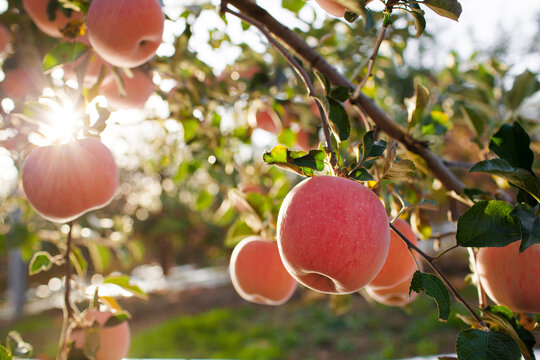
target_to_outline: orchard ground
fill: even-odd
[[[456,329],[465,328],[461,321],[452,316],[449,327],[438,323],[432,307],[436,305],[424,297],[413,303],[410,309],[411,315],[401,309],[368,304],[361,296],[354,296],[350,304],[344,305],[352,307],[350,312],[336,316],[326,296],[319,296],[312,292],[301,291],[288,303],[279,307],[264,307],[247,303],[240,298],[230,285],[208,290],[193,290],[180,294],[152,295],[148,303],[142,304],[138,301],[124,303],[133,315],[130,325],[133,337],[129,357],[168,358],[190,358],[289,359],[315,359],[350,358],[374,359],[397,358],[418,355],[428,355],[454,351]],[[21,332],[25,340],[33,344],[37,356],[41,359],[53,359],[62,322],[59,311],[49,311],[42,314],[25,318],[12,328]],[[388,318],[393,320],[391,326],[386,326]],[[2,325],[2,337],[7,326]],[[474,288],[469,294],[474,297]]]
[[[388,307],[368,303],[361,295],[330,297],[300,288],[288,303],[277,307],[250,304],[241,299],[229,283],[212,289],[198,288],[180,292],[153,293],[147,302],[134,299],[120,299],[133,316],[129,323],[133,335],[129,357],[169,358],[190,358],[291,359],[392,359],[441,353],[450,353],[454,351],[456,331],[467,327],[456,317],[456,313],[465,314],[464,308],[455,304],[447,327],[439,322],[434,311],[435,303],[425,295],[421,295],[406,309]],[[50,310],[40,314],[24,317],[15,324],[0,323],[0,338],[6,337],[7,329],[14,329],[20,332],[26,340],[33,344],[36,356],[41,359],[53,359],[62,322],[60,310]],[[463,283],[463,278],[467,271],[467,264],[462,261],[458,266],[453,267],[452,281],[468,299],[475,299],[476,289]],[[447,262],[452,262],[463,257],[450,257]]]

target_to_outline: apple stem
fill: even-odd
[[[459,293],[437,266],[434,262],[436,258],[430,256],[425,253],[409,240],[390,222],[389,223],[391,228],[396,234],[402,238],[409,248],[414,250],[428,262],[431,267],[446,285],[450,290],[453,294],[457,301],[463,304],[479,324],[481,326],[488,332],[489,328],[486,324]]]
[[[227,12],[252,25],[259,29],[269,42],[287,61],[300,77],[303,81],[308,91],[308,94],[315,103],[321,116],[323,132],[327,145],[327,151],[330,155],[330,161],[333,173],[337,168],[337,164],[338,164],[331,137],[330,129],[327,116],[321,103],[316,97],[315,89],[311,80],[308,74],[302,66],[298,62],[271,34],[264,25],[252,18],[241,13],[231,10],[227,5],[228,1],[222,1],[221,6],[221,13]]]

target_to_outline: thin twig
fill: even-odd
[[[414,250],[419,254],[427,261],[431,263],[433,261],[433,257],[430,256],[425,253],[413,243],[402,234],[395,226],[392,222],[389,222],[391,229],[403,239],[406,243],[408,247],[413,249]]]
[[[433,259],[435,261],[439,259],[444,255],[457,248],[458,248],[458,245],[452,245],[454,246],[447,248],[449,249],[444,250],[435,256]]]
[[[460,170],[468,170],[474,166],[474,163],[462,161],[444,160],[443,161],[444,165],[450,168]]]
[[[376,41],[375,46],[373,52],[370,57],[369,60],[367,71],[364,77],[360,83],[356,88],[353,95],[354,99],[360,95],[362,89],[372,75],[372,72],[374,67],[378,52],[383,40],[387,30],[388,26],[389,25],[383,24]]]
[[[67,245],[66,251],[64,256],[66,276],[65,281],[65,288],[64,305],[66,308],[68,318],[71,318],[73,312],[72,305],[70,297],[71,291],[71,278],[72,274],[71,267],[71,261],[70,261],[72,242],[72,222],[68,223],[69,229],[67,236]]]
[[[71,254],[72,240],[72,234],[73,222],[68,223],[69,229],[67,236],[66,249],[64,256],[65,275],[64,292],[63,317],[63,324],[59,344],[59,350],[57,356],[57,360],[62,360],[67,358],[67,345],[68,341],[67,336],[69,324],[73,314],[73,310],[70,297],[71,291],[71,275],[72,275],[70,258]]]
[[[454,287],[440,269],[436,266],[434,262],[434,258],[426,254],[409,240],[390,222],[389,222],[391,229],[404,240],[408,247],[413,249],[421,256],[425,259],[436,273],[447,286],[453,294],[456,299],[465,306],[470,313],[483,328],[488,329],[488,327],[485,323],[480,317],[465,300]]]
[[[254,26],[259,29],[273,47],[282,55],[298,74],[303,81],[308,91],[308,94],[316,104],[321,116],[323,131],[327,145],[328,152],[330,152],[332,169],[335,170],[337,165],[337,159],[333,147],[328,119],[322,105],[316,97],[316,92],[309,76],[305,70],[296,60],[272,35],[263,24],[250,17],[238,12],[236,12],[227,7],[227,3],[222,3],[221,7],[221,11],[229,13]]]

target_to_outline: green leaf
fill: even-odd
[[[326,154],[323,150],[310,150],[308,154],[303,156],[297,157],[293,157],[297,155],[292,152],[294,164],[301,167],[302,169],[307,168],[315,170],[320,171],[324,170]]]
[[[434,110],[427,115],[422,118],[422,135],[442,135],[448,131],[453,125],[450,119],[446,113],[439,111]]]
[[[484,309],[482,309],[484,321],[490,326],[490,329],[504,333],[510,336],[517,344],[520,349],[520,352],[524,355],[526,359],[535,359],[534,352],[534,347],[536,343],[536,340],[533,334],[526,329],[520,324],[519,320],[515,318],[513,312],[508,307],[496,305],[498,306],[489,306]]]
[[[111,260],[111,250],[107,247],[99,244],[95,242],[89,242],[87,246],[91,259],[93,265],[98,273],[104,273],[110,264]]]
[[[198,133],[199,121],[196,119],[187,119],[182,121],[182,126],[184,130],[184,139],[187,143],[188,142],[194,138],[197,134]]]
[[[502,125],[500,129],[490,138],[489,149],[499,156],[502,159],[506,160],[512,166],[516,168],[521,168],[532,172],[532,166],[534,159],[534,155],[530,147],[531,140],[529,136],[517,121],[511,125],[507,124]]]
[[[520,220],[522,240],[520,247],[520,252],[535,244],[540,244],[540,217],[537,216],[532,208],[526,204],[522,203],[517,205],[512,211],[510,215]]]
[[[536,177],[533,173],[522,168],[515,168],[507,161],[503,159],[493,159],[476,163],[469,171],[472,172],[481,172],[496,175],[505,179],[510,183],[528,193],[536,199],[536,201],[540,202],[540,178]]]
[[[456,238],[458,245],[464,247],[503,247],[521,238],[520,224],[510,215],[513,209],[511,205],[503,201],[495,200],[489,201],[485,200],[477,203],[462,215],[458,220]]]
[[[261,219],[265,219],[266,217],[265,215],[267,211],[268,211],[270,207],[268,203],[267,198],[261,194],[252,192],[245,195],[245,198],[247,202],[251,207],[257,214]]]
[[[481,135],[485,132],[485,128],[489,118],[478,109],[474,107],[465,105],[465,106],[460,107],[465,119],[472,125],[477,135],[477,137]]]
[[[356,169],[351,173],[348,175],[359,181],[373,181],[374,179],[372,175],[364,168],[360,168]]]
[[[268,164],[278,166],[305,176],[313,176],[315,171],[320,171],[324,170],[326,154],[323,150],[311,150],[307,153],[303,151],[292,151],[281,145],[277,145],[269,152],[263,153],[263,160]]]
[[[489,194],[479,189],[475,188],[465,188],[464,190],[464,194],[470,199],[474,202],[476,202],[482,200],[488,200],[492,198]]]
[[[282,0],[282,7],[292,12],[297,13],[303,8],[305,4],[305,0]]]
[[[414,180],[416,167],[413,161],[406,159],[404,160],[400,160],[395,162],[389,170],[385,174],[383,178],[389,180]]]
[[[104,279],[104,284],[114,284],[119,286],[125,290],[131,293],[135,296],[143,299],[147,299],[148,295],[137,286],[130,284],[130,277],[126,275],[120,275],[118,276],[109,276]]]
[[[103,325],[104,328],[113,327],[117,326],[124,322],[128,321],[131,317],[130,314],[125,311],[120,311],[122,312],[116,313],[112,316],[111,315]]]
[[[418,4],[408,4],[410,8],[406,8],[405,10],[411,14],[413,18],[416,32],[415,37],[419,37],[425,30],[426,24],[425,16],[424,18],[425,12],[421,10]]]
[[[408,109],[409,111],[408,128],[410,129],[414,127],[418,122],[424,113],[424,112],[429,100],[429,90],[423,85],[417,81],[415,81],[414,86],[414,95],[411,102],[412,106]]]
[[[350,136],[351,126],[348,115],[343,105],[338,101],[328,96],[327,95],[328,107],[327,112],[331,128],[337,138],[341,141],[347,140]]]
[[[364,134],[362,145],[363,147],[363,151],[362,155],[359,160],[364,161],[371,158],[377,158],[383,154],[386,149],[387,145],[386,141],[382,140],[375,141],[375,131],[372,130]]]
[[[331,84],[329,80],[326,76],[326,75],[320,72],[316,71],[315,74],[321,83],[325,92],[326,95],[328,95],[331,89]]]
[[[206,190],[202,190],[199,194],[196,201],[196,207],[198,211],[206,210],[207,209],[212,205],[215,197]]]
[[[12,360],[12,356],[10,352],[4,346],[0,345],[0,360]]]
[[[34,275],[39,273],[43,271],[47,271],[51,268],[55,261],[52,255],[45,251],[37,251],[33,256],[29,264],[29,275]]]
[[[461,332],[458,336],[456,343],[456,352],[460,360],[517,360],[521,359],[521,352],[516,342],[506,334],[494,331],[487,332],[476,329],[469,329]]]
[[[72,246],[71,251],[70,261],[74,266],[76,270],[78,275],[82,277],[85,275],[88,267],[88,263],[86,259],[79,248],[75,246]]]
[[[85,44],[78,42],[60,42],[57,44],[48,51],[43,60],[43,70],[47,71],[59,65],[66,63],[71,62],[77,59],[87,50],[87,46]]]
[[[460,3],[456,0],[425,0],[421,3],[427,6],[435,12],[441,16],[457,21],[462,11],[462,7]]]
[[[512,88],[505,96],[505,102],[508,107],[512,110],[518,109],[525,99],[529,97],[535,93],[540,89],[540,82],[536,79],[537,75],[533,73],[527,70],[515,78]]]
[[[340,86],[336,87],[332,87],[329,96],[339,101],[343,102],[347,101],[350,97],[350,91],[348,87],[344,86]]]
[[[224,245],[229,248],[233,248],[235,246],[243,239],[251,235],[254,235],[254,231],[244,220],[240,218],[234,223],[230,226],[225,237]]]
[[[432,274],[416,271],[413,276],[410,287],[409,294],[413,291],[420,293],[424,292],[435,300],[438,308],[439,321],[447,322],[450,312],[450,296],[448,290],[442,281],[436,276]]]

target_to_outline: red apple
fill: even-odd
[[[390,306],[403,306],[407,305],[413,301],[418,295],[418,293],[412,291],[409,297],[409,291],[410,285],[414,272],[406,278],[400,282],[390,287],[386,288],[374,288],[370,286],[366,286],[367,292],[372,299],[379,303]]]
[[[0,54],[5,53],[8,48],[8,47],[11,42],[11,35],[9,31],[4,25],[0,24]]]
[[[5,71],[5,78],[1,84],[1,88],[5,96],[15,101],[19,100],[30,94],[39,92],[38,87],[39,78],[37,74],[33,74],[30,70],[21,67],[10,69]]]
[[[515,312],[519,312],[540,313],[540,244],[532,245],[520,254],[519,252],[520,242],[515,242],[503,247],[486,247],[479,250],[477,256],[477,268],[478,276],[483,287],[487,294],[495,303],[507,306]]]
[[[310,288],[325,293],[342,294],[355,292],[369,283],[379,272],[385,261],[389,251],[390,235],[388,220],[383,204],[373,192],[363,185],[355,181],[333,176],[316,176],[302,182],[292,189],[283,201],[278,217],[277,230],[278,245],[283,262],[288,271],[301,283]]]
[[[94,321],[98,324],[98,328],[97,332],[99,341],[99,347],[95,357],[96,360],[120,360],[126,357],[129,351],[130,341],[130,329],[126,320],[117,325],[111,326],[104,326],[109,319],[113,314],[110,312],[103,312],[95,310],[90,310],[86,316],[87,320]],[[78,349],[83,349],[86,341],[88,329],[77,329],[73,330],[70,337],[74,344],[73,346]]]
[[[320,7],[328,13],[333,16],[338,17],[344,17],[345,13],[345,11],[347,11],[346,7],[345,7],[334,1],[330,0],[315,0]],[[372,0],[366,0],[365,4],[367,4]]]
[[[258,109],[255,113],[255,117],[250,117],[250,125],[257,128],[273,133],[279,133],[281,130],[281,122],[277,113],[269,106],[265,106]]]
[[[390,246],[388,256],[384,265],[378,274],[368,285],[372,288],[385,288],[392,287],[397,284],[402,282],[410,277],[417,269],[416,263],[405,242],[392,229],[390,232]],[[409,240],[416,246],[418,242],[415,234],[409,224],[405,221],[401,219],[397,219],[394,224],[397,229]]]
[[[106,83],[103,84],[100,92],[107,98],[109,106],[116,109],[121,109],[142,108],[155,89],[152,79],[147,73],[139,69],[132,70],[133,77],[129,77],[124,73],[121,74],[123,80],[124,88],[126,92],[125,96],[120,93],[116,80],[112,78]]]
[[[297,282],[292,278],[283,265],[279,254],[277,242],[265,240],[257,236],[252,236],[243,240],[235,247],[230,260],[230,274],[233,285],[236,290],[241,297],[246,300],[255,303],[269,305],[280,305],[286,302],[293,294],[297,286]]]
[[[86,138],[73,141],[67,144],[35,148],[29,155],[24,164],[22,174],[23,189],[29,202],[36,211],[46,219],[56,222],[67,222],[77,218],[85,212],[105,206],[113,199],[118,183],[118,171],[112,154],[108,148],[95,138]]]
[[[63,28],[71,21],[76,20],[81,20],[84,15],[80,12],[72,11],[68,18],[63,11],[57,9],[55,13],[55,18],[51,20],[46,9],[49,4],[49,0],[23,0],[23,5],[25,10],[38,28],[49,36],[59,38],[64,37],[60,30]]]
[[[343,17],[345,14],[346,8],[343,6],[331,0],[315,0],[320,7],[328,13],[333,16],[338,17]]]
[[[159,0],[92,0],[87,16],[87,24],[89,40],[95,51],[106,61],[118,67],[132,68],[141,65],[153,57],[161,42],[164,28],[164,17]]]

